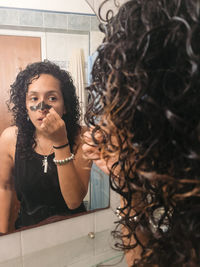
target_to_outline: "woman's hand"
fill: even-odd
[[[92,138],[92,132],[93,128],[90,128],[90,130],[85,132],[83,136],[84,142],[85,142],[82,147],[83,152],[85,157],[88,159],[92,160],[104,173],[109,174],[112,166],[118,159],[118,154],[116,153],[111,156],[111,155],[105,159],[106,158],[103,158],[101,154],[100,148],[101,147],[94,143],[94,142]],[[103,138],[103,137],[101,133],[97,131],[95,134],[95,139],[100,143]],[[114,138],[115,140],[115,145],[116,143],[116,138],[113,137],[112,142]],[[116,173],[115,173],[116,175],[118,174]]]
[[[68,142],[67,135],[66,126],[65,128],[65,123],[56,111],[52,108],[51,108],[44,119],[43,120],[41,125],[41,129],[44,135],[48,137],[51,141],[52,139],[53,144],[59,146],[59,145],[63,145],[64,143]]]
[[[107,174],[109,173],[109,171],[107,167],[106,162],[105,160],[101,158],[100,154],[100,150],[99,150],[98,146],[95,145],[92,139],[91,131],[86,131],[83,136],[83,139],[85,143],[83,144],[82,148],[85,158],[86,158],[93,161],[101,170]]]

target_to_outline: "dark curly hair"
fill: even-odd
[[[64,104],[67,108],[67,113],[63,115],[62,119],[65,121],[71,151],[73,151],[73,147],[75,143],[75,140],[80,131],[79,118],[80,120],[80,112],[78,99],[76,95],[75,87],[73,83],[72,79],[69,73],[50,61],[45,61],[43,62],[38,62],[30,64],[22,71],[19,72],[14,83],[11,86],[9,105],[11,111],[13,115],[14,121],[14,125],[16,125],[18,129],[18,140],[19,148],[22,153],[22,156],[31,157],[32,153],[32,150],[36,144],[34,137],[35,128],[30,120],[27,120],[26,99],[26,94],[28,91],[28,87],[31,83],[33,79],[38,79],[41,74],[49,74],[51,75],[60,81],[62,94],[63,94]]]
[[[102,157],[107,158],[114,153],[118,155],[118,159],[110,170],[110,187],[124,198],[124,206],[119,209],[121,215],[113,235],[119,238],[116,244],[117,248],[122,248],[126,251],[142,247],[141,258],[133,261],[132,266],[200,266],[200,4],[199,0],[132,0],[121,6],[117,15],[110,18],[111,11],[107,11],[106,24],[100,24],[100,29],[105,33],[105,37],[98,49],[98,56],[94,64],[92,72],[93,82],[88,88],[89,94],[89,104],[85,119],[87,126],[93,125],[93,140],[101,149]],[[99,142],[95,138],[95,131],[101,131],[104,136],[103,141]],[[118,146],[112,142],[112,135],[118,139]],[[146,243],[142,240],[141,233],[148,237]],[[102,6],[109,0],[105,0],[100,8],[99,15],[101,17]],[[121,232],[121,224],[126,230],[126,235]],[[115,167],[121,171],[116,177]],[[131,241],[123,242],[124,238]]]

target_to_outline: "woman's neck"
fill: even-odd
[[[36,141],[39,140],[49,143],[51,142],[51,141],[46,134],[45,136],[42,131],[40,131],[36,130],[34,136],[34,138]]]
[[[46,136],[39,132],[35,132],[35,138],[36,144],[35,151],[41,154],[43,154],[47,155],[51,153],[52,153],[53,149],[53,144],[51,140]]]

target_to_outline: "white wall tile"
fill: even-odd
[[[0,263],[0,267],[22,267],[23,265],[21,256],[20,258],[16,258],[2,263]]]
[[[67,242],[63,244],[54,247],[30,254],[24,256],[23,266],[26,267],[46,267],[44,266],[53,267],[61,267],[68,266],[75,263],[80,262],[89,258],[93,256],[94,252],[93,253],[94,248],[93,241],[87,236],[86,236],[81,237],[81,238]]]
[[[123,257],[123,252],[118,252],[113,250],[111,253],[110,251],[100,255],[97,255],[95,258],[95,264],[92,266],[90,267],[103,266],[101,267],[106,266],[123,267],[128,267],[127,263],[126,262],[124,255]]]
[[[47,52],[46,52],[48,60],[65,60],[69,61],[71,55],[73,50],[80,49],[84,50],[84,55],[85,61],[87,61],[89,49],[89,38],[88,34],[79,34],[59,33],[52,33],[48,32],[47,34],[46,32],[46,40],[47,44],[46,46]]]
[[[102,211],[99,211],[95,212],[95,232],[100,232],[108,229],[112,229],[110,228],[113,227],[113,223],[115,219],[116,221],[116,217],[113,211],[109,208]]]
[[[0,237],[0,263],[16,258],[21,257],[21,245],[20,232],[18,232],[16,233],[10,234],[3,236]]]
[[[22,255],[25,255],[31,253],[48,248],[59,245],[68,241],[87,235],[88,232],[94,231],[93,217],[95,213],[91,213],[93,214],[89,214],[82,216],[80,216],[66,220],[46,225],[31,229],[27,230],[21,232],[22,240]]]
[[[94,258],[91,256],[87,258],[88,259],[82,260],[80,261],[72,264],[63,266],[64,267],[90,267],[94,265]]]
[[[110,194],[110,208],[102,211],[99,211],[95,212],[94,217],[95,215],[95,232],[100,232],[109,229],[114,229],[114,222],[118,219],[115,214],[115,209],[119,206],[120,202],[119,195],[118,195],[114,192],[111,189]]]
[[[98,47],[102,42],[104,37],[104,34],[102,32],[98,31],[91,31],[90,34],[90,52],[91,56],[97,49]]]

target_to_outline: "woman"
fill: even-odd
[[[200,17],[200,6],[198,0],[173,0],[169,1],[157,0],[132,0],[123,5],[116,16],[106,21],[108,23],[100,27],[105,34],[104,40],[98,49],[98,56],[92,70],[93,83],[88,87],[90,94],[90,103],[86,117],[87,126],[93,126],[85,135],[86,143],[83,147],[85,154],[110,175],[111,188],[121,195],[122,203],[118,211],[120,215],[117,228],[112,232],[118,240],[116,244],[117,248],[123,248],[127,256],[128,266],[199,266],[200,262],[200,129]],[[113,13],[109,10],[107,18]]]
[[[5,129],[0,138],[0,159],[1,163],[0,180],[0,232],[4,233],[8,232],[11,206],[13,195],[13,187],[15,188],[20,205],[20,209],[15,224],[16,229],[25,226],[36,224],[49,217],[55,215],[67,215],[85,211],[83,200],[87,192],[90,173],[90,163],[82,157],[81,138],[82,129],[79,124],[79,106],[73,83],[69,73],[61,69],[56,65],[48,61],[46,62],[39,62],[28,65],[25,70],[21,71],[18,75],[15,82],[11,86],[11,92],[10,103],[14,118],[14,125]]]

